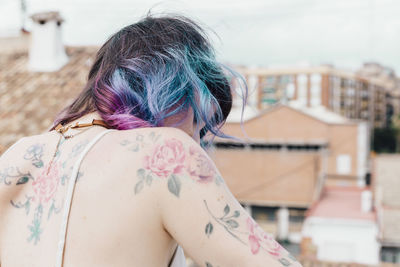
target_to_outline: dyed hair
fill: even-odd
[[[77,98],[58,115],[54,122],[52,130],[59,123],[66,124],[88,113],[97,111],[105,122],[112,128],[122,130],[145,127],[152,127],[163,126],[164,120],[168,117],[181,112],[187,112],[190,106],[193,110],[195,123],[203,121],[205,125],[201,132],[201,137],[208,131],[217,136],[226,137],[219,129],[225,121],[232,107],[232,97],[230,85],[222,65],[216,61],[215,53],[203,29],[190,19],[180,16],[172,16],[154,17],[150,15],[136,23],[125,27],[110,37],[100,49],[90,70],[86,86]]]

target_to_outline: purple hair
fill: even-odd
[[[187,112],[190,106],[194,113],[195,122],[204,122],[205,126],[201,131],[202,136],[209,131],[215,135],[225,137],[219,130],[231,110],[232,100],[230,84],[225,74],[223,66],[216,61],[214,51],[204,31],[194,22],[186,17],[178,16],[156,17],[148,16],[137,23],[125,27],[110,37],[97,53],[96,58],[88,76],[88,81],[84,89],[76,99],[58,115],[54,122],[52,130],[59,123],[63,124],[68,123],[88,113],[97,111],[105,122],[112,128],[123,130],[144,127],[152,127],[163,126],[164,120],[168,117],[181,112]],[[213,111],[212,117],[209,111]]]

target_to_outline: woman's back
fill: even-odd
[[[195,261],[206,266],[297,266],[295,259],[268,235],[261,230],[230,193],[212,162],[196,142],[183,131],[172,128],[144,128],[133,130],[107,132],[89,151],[81,164],[72,203],[65,248],[64,266],[168,266],[176,247],[175,239]],[[25,266],[55,266],[63,204],[73,165],[88,143],[97,135],[105,130],[98,126],[86,132],[64,141],[60,145],[48,174],[46,170],[55,150],[59,133],[52,132],[23,139],[0,158],[0,258],[2,267]]]
[[[157,182],[139,194],[135,196],[136,170],[143,168],[143,154],[153,143],[152,137],[156,138],[163,130],[146,128],[141,130],[113,131],[105,134],[91,149],[84,158],[80,167],[69,220],[66,242],[64,266],[167,266],[177,245],[162,227],[156,194]],[[74,163],[91,140],[98,134],[104,131],[100,126],[62,142],[48,174],[45,172],[54,153],[59,136],[55,131],[24,139],[0,160],[0,212],[1,216],[0,223],[1,266],[55,266],[63,208],[69,181]]]

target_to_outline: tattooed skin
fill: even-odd
[[[0,171],[0,183],[4,183],[6,185],[11,185],[13,181],[14,183],[15,181],[15,185],[25,184],[26,183],[30,180],[34,180],[33,179],[32,175],[28,172],[27,173],[23,173],[16,167],[7,167],[9,168],[6,168],[2,171]]]
[[[36,144],[29,147],[23,157],[26,160],[31,161],[33,166],[42,169],[38,174],[34,175],[28,172],[26,173],[22,172],[16,167],[8,167],[0,172],[0,182],[8,186],[20,186],[24,185],[31,186],[32,190],[20,199],[16,200],[10,200],[10,204],[15,208],[24,210],[25,214],[32,217],[31,223],[27,226],[29,233],[27,241],[36,245],[40,240],[41,235],[44,231],[44,223],[50,220],[53,215],[61,212],[62,201],[56,198],[56,194],[69,178],[67,173],[62,174],[67,168],[67,163],[78,156],[82,151],[88,142],[88,140],[81,141],[73,147],[66,160],[61,164],[60,159],[62,151],[62,146],[66,139],[61,138],[60,143],[56,152],[53,163],[44,164],[42,159],[44,151],[44,144]],[[78,180],[84,173],[78,172]],[[68,169],[71,173],[72,166]]]
[[[231,212],[229,205],[225,205],[222,216],[215,216],[210,210],[207,204],[206,200],[204,200],[205,207],[213,219],[220,225],[232,236],[237,240],[250,248],[253,255],[258,254],[261,250],[267,253],[277,260],[284,266],[288,266],[292,264],[292,262],[296,262],[296,258],[290,254],[285,258],[283,255],[284,249],[272,236],[264,232],[251,217],[248,217],[246,221],[246,226],[244,230],[239,230],[240,226],[237,220],[240,216],[240,212],[237,210]],[[206,223],[205,232],[208,237],[212,234],[214,227],[212,222]]]
[[[89,140],[84,140],[82,141],[81,141],[75,145],[73,147],[71,151],[68,155],[67,159],[62,163],[62,167],[63,171],[69,171],[69,173],[64,173],[61,177],[61,184],[64,185],[69,178],[73,168],[73,165],[71,165],[68,169],[67,167],[69,162],[77,157],[84,149],[89,142]],[[77,182],[78,182],[83,175],[84,174],[80,171],[78,171]]]
[[[152,132],[146,137],[140,134],[137,135],[134,141],[128,140],[123,140],[120,144],[125,147],[130,151],[137,152],[145,146],[149,144],[153,144],[152,150],[143,159],[144,167],[137,170],[138,181],[134,188],[135,195],[139,193],[143,190],[145,186],[151,186],[152,181],[166,179],[169,192],[179,198],[182,184],[178,176],[188,177],[193,181],[201,183],[207,183],[214,182],[218,185],[223,182],[222,178],[215,172],[215,168],[211,165],[209,161],[199,149],[195,147],[190,147],[189,152],[185,151],[182,141],[173,138],[167,139],[162,143],[156,143],[160,136]]]
[[[162,136],[159,134],[157,134],[153,132],[151,132],[146,138],[141,134],[137,134],[135,139],[134,141],[126,139],[120,142],[120,145],[125,146],[128,150],[133,152],[137,152],[144,147],[149,144],[153,144]]]
[[[224,206],[223,215],[219,217],[214,216],[211,212],[208,206],[206,201],[204,199],[204,203],[206,208],[209,213],[217,223],[221,225],[227,232],[237,240],[242,243],[246,245],[246,243],[241,240],[236,234],[243,233],[243,232],[238,231],[239,226],[240,226],[238,221],[237,220],[237,219],[240,215],[240,211],[236,210],[232,213],[229,205]],[[205,231],[208,237],[212,234],[214,228],[212,223],[210,221],[206,226]]]
[[[154,180],[167,180],[167,186],[170,193],[179,198],[182,185],[180,179],[185,178],[194,182],[206,184],[213,182],[219,186],[224,180],[218,175],[215,168],[199,147],[191,146],[188,150],[184,149],[183,143],[179,140],[172,138],[166,139],[156,144],[154,136],[145,138],[139,134],[134,141],[124,140],[120,144],[125,147],[130,151],[137,152],[147,144],[153,144],[150,152],[143,159],[144,167],[137,170],[137,174],[138,180],[134,188],[134,193],[138,194],[143,190],[145,186],[151,186]],[[217,216],[212,213],[204,199],[204,204],[208,212],[211,216],[213,220],[208,222],[204,229],[205,236],[210,237],[213,233],[215,228],[213,223],[216,223],[224,228],[224,230],[242,244],[248,246],[252,254],[258,254],[261,250],[267,253],[284,266],[288,266],[297,260],[290,254],[284,257],[284,248],[269,235],[262,231],[252,218],[248,217],[245,225],[240,225],[239,220],[241,214],[239,210],[232,210],[228,203],[224,208],[221,216]],[[205,262],[206,267],[213,267],[211,263]]]
[[[30,172],[25,173],[21,172],[17,167],[9,167],[0,172],[0,182],[1,182],[8,186],[19,186],[28,185],[32,187],[32,191],[25,195],[23,200],[10,200],[10,203],[14,208],[23,209],[26,215],[30,216],[33,208],[33,219],[28,227],[29,233],[28,242],[32,241],[36,245],[40,240],[40,236],[43,231],[42,223],[44,212],[47,212],[47,221],[53,213],[58,213],[60,209],[56,205],[54,197],[58,189],[59,183],[59,171],[60,167],[58,163],[54,162],[50,169],[48,165],[44,165],[40,173],[34,176]]]
[[[38,168],[42,168],[44,164],[42,160],[44,144],[34,144],[28,148],[24,156],[24,159],[29,160],[31,161],[34,166]]]

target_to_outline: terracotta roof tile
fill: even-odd
[[[87,75],[91,64],[99,47],[67,47],[66,52],[69,57],[69,61],[60,71],[47,73],[41,72],[31,72],[27,69],[28,59],[28,51],[19,49],[13,52],[8,51],[4,52],[0,51],[0,153],[1,153],[20,138],[41,133],[48,129],[57,113],[69,103],[82,89],[85,84]]]
[[[361,220],[376,221],[376,215],[375,211],[366,212],[362,212],[361,207],[361,196],[362,192],[366,188],[350,187],[325,187],[320,199],[308,212],[307,216],[310,217],[337,218],[340,219],[354,219]]]

